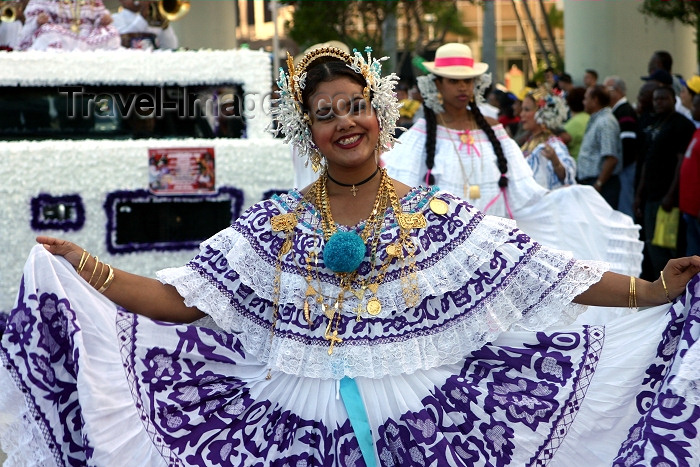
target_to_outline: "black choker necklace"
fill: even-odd
[[[355,188],[368,182],[374,178],[380,170],[380,166],[377,166],[376,170],[367,178],[357,183],[352,184],[348,184],[342,183],[336,180],[331,177],[326,169],[326,177],[333,182],[338,185],[344,187],[351,187],[351,191],[354,197],[359,189]]]

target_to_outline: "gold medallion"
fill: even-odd
[[[472,135],[467,133],[463,133],[461,134],[460,135],[460,140],[463,144],[474,145],[474,139]]]
[[[469,188],[469,199],[474,200],[478,199],[481,197],[480,193],[480,189],[479,185],[471,185]]]
[[[443,200],[436,198],[432,198],[429,204],[430,209],[437,215],[445,215],[448,211],[448,204]]]
[[[271,225],[273,231],[289,231],[293,230],[297,223],[297,219],[295,213],[288,213],[274,216],[270,219]]]
[[[408,214],[405,213],[397,215],[397,219],[399,224],[402,229],[406,229],[423,228],[427,226],[427,222],[425,218],[422,213],[414,213]]]
[[[367,303],[367,311],[370,315],[374,316],[378,315],[381,311],[381,305],[380,301],[376,298],[371,298]]]
[[[396,244],[391,244],[386,247],[386,252],[388,256],[390,256],[394,257],[398,256],[398,249]]]

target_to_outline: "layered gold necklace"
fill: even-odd
[[[82,10],[83,6],[89,5],[92,10],[95,6],[93,0],[61,0],[61,4],[65,5],[68,8],[69,14],[71,17],[71,23],[70,28],[73,33],[78,34],[80,30],[80,26],[82,22]]]
[[[547,141],[550,135],[550,133],[546,131],[543,131],[539,133],[530,137],[521,147],[521,151],[526,155],[531,154],[537,146]]]
[[[442,114],[438,114],[442,126],[446,129],[449,139],[452,144],[455,154],[460,165],[463,181],[463,195],[470,200],[475,200],[481,197],[479,184],[474,183],[470,183],[470,179],[474,176],[474,156],[470,157],[471,161],[471,171],[467,175],[460,152],[450,132],[450,128],[446,124]],[[467,131],[460,134],[460,140],[462,144],[474,146],[474,137]],[[482,160],[482,174],[483,172],[483,158]]]
[[[385,278],[389,266],[396,259],[404,262],[400,275],[406,307],[411,308],[418,304],[419,296],[417,284],[415,257],[417,247],[411,236],[411,230],[425,227],[427,223],[422,213],[403,213],[393,183],[384,169],[380,169],[381,178],[373,208],[360,234],[339,231],[332,215],[326,186],[327,178],[324,174],[316,181],[294,212],[276,216],[271,219],[272,230],[286,232],[286,238],[277,256],[276,275],[273,284],[273,316],[271,334],[272,339],[279,314],[279,301],[281,285],[281,264],[283,259],[292,249],[293,237],[299,214],[306,200],[314,199],[320,214],[324,245],[321,257],[325,266],[333,271],[338,278],[340,292],[334,296],[324,294],[319,272],[319,252],[313,249],[306,254],[304,268],[293,259],[307,283],[303,308],[305,320],[312,328],[311,305],[317,305],[328,320],[323,337],[329,342],[328,354],[332,355],[335,346],[343,342],[338,333],[345,300],[354,295],[359,302],[355,310],[356,320],[360,321],[365,312],[372,316],[378,315],[383,308],[377,293]],[[385,257],[380,267],[376,268],[376,259],[381,247],[380,234],[390,205],[399,225],[399,235],[397,240],[385,246]],[[365,257],[369,240],[369,260],[371,268],[365,277],[359,277],[357,269]],[[361,253],[361,261],[345,261],[345,257],[358,257]],[[340,246],[335,250],[328,247],[334,243]]]

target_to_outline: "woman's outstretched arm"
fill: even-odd
[[[130,311],[153,319],[178,323],[189,323],[205,316],[203,312],[196,308],[186,306],[183,298],[173,286],[164,284],[155,279],[141,276],[113,268],[113,278],[109,280],[109,268],[101,263],[97,263],[94,256],[88,256],[82,247],[66,240],[45,236],[40,236],[35,239],[45,247],[50,253],[64,257],[77,271],[81,265],[81,259],[83,259],[82,269],[78,272],[80,276],[98,290],[106,284],[108,286],[103,292],[108,299]]]
[[[630,298],[634,294],[635,303],[640,307],[656,306],[670,301],[682,294],[689,280],[700,271],[700,255],[682,258],[672,259],[667,264],[657,280],[650,282],[645,280],[611,272],[604,273],[601,280],[576,297],[573,301],[584,305],[626,307],[631,303]]]

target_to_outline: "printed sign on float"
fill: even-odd
[[[155,194],[199,194],[215,192],[215,179],[214,148],[208,147],[206,148],[163,148],[149,149],[149,190]]]

